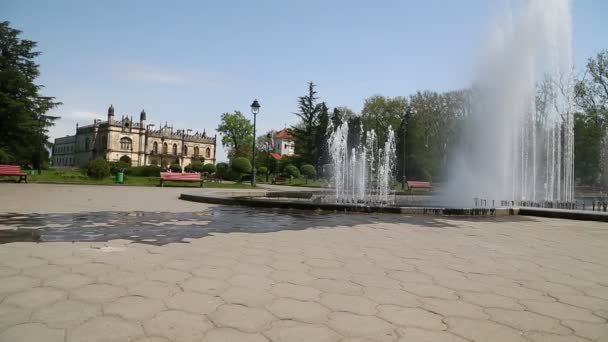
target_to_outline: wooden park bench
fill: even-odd
[[[164,172],[160,172],[160,186],[163,187],[165,181],[189,182],[200,182],[200,186],[203,187],[203,179],[200,173],[180,173]]]
[[[272,184],[288,184],[289,180],[289,178],[282,176],[276,176],[272,178]]]
[[[27,183],[27,174],[21,171],[19,166],[17,165],[0,165],[0,176],[18,176],[19,178],[19,182],[24,181]]]
[[[432,189],[432,185],[431,182],[423,181],[407,181],[407,185],[409,190],[412,191],[415,189],[425,189],[430,190]]]

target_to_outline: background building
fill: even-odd
[[[295,147],[293,137],[288,129],[285,128],[280,131],[274,134],[272,138],[273,142],[272,141],[273,151],[270,156],[276,160],[280,160],[284,155],[291,156],[295,154]]]
[[[116,120],[114,116],[114,108],[111,104],[108,110],[107,121],[95,120],[93,124],[81,127],[76,126],[76,135],[56,139],[53,151],[53,165],[59,167],[74,167],[96,158],[101,157],[109,161],[125,161],[133,166],[154,165],[159,165],[166,167],[173,163],[177,163],[184,167],[197,160],[206,163],[216,163],[216,137],[207,137],[205,133],[194,132],[190,129],[180,130],[174,130],[172,126],[164,125],[155,130],[155,125],[146,123],[146,112],[142,110],[139,121],[134,121],[132,117],[122,116],[120,120]]]

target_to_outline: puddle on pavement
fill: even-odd
[[[62,241],[106,241],[116,239],[125,239],[137,242],[159,245],[175,242],[183,242],[185,238],[194,239],[204,237],[212,233],[246,232],[251,233],[261,233],[285,230],[298,230],[319,227],[352,226],[360,224],[387,223],[408,223],[426,227],[444,228],[461,226],[457,221],[511,221],[524,219],[518,216],[482,218],[449,218],[450,223],[445,222],[446,217],[418,216],[409,216],[394,214],[338,213],[320,211],[269,209],[220,206],[200,212],[171,213],[165,212],[97,212],[65,214],[0,214],[0,244],[21,241],[41,242]]]

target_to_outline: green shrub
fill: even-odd
[[[110,169],[110,165],[105,159],[101,158],[96,159],[88,162],[85,166],[86,173],[89,177],[97,179],[102,179],[107,177],[111,175]]]
[[[133,176],[146,177],[159,177],[160,175],[161,170],[160,166],[156,165],[149,165],[147,166],[140,166],[132,167],[128,170],[129,172],[128,174]]]
[[[268,168],[264,166],[262,166],[257,169],[257,174],[260,175],[266,175],[268,171]]]
[[[216,166],[213,164],[204,164],[202,168],[202,172],[206,173],[211,174],[215,172],[216,172]]]
[[[246,158],[242,157],[236,157],[238,158],[234,158],[231,162],[230,168],[235,172],[242,174],[250,173],[252,169],[250,161]]]
[[[225,174],[223,178],[227,180],[234,181],[240,181],[241,179],[242,173],[235,170],[231,168],[227,168],[229,169],[225,172]]]
[[[177,163],[172,163],[169,168],[172,172],[182,172],[182,170],[181,166]]]
[[[315,168],[313,165],[309,164],[305,164],[300,167],[301,174],[302,173],[308,180],[308,178],[312,178],[316,177],[317,173]]]
[[[221,178],[224,178],[226,175],[229,168],[228,164],[224,163],[218,163],[216,166],[216,175]]]
[[[130,164],[127,163],[122,161],[118,161],[114,162],[109,162],[110,166],[111,174],[115,174],[118,172],[124,172],[125,174],[129,174],[129,169],[131,168]]]
[[[204,164],[202,162],[198,161],[195,161],[185,167],[184,170],[187,172],[203,172],[203,168]]]
[[[288,174],[290,176],[294,176],[292,177],[297,178],[301,177],[300,171],[298,169],[295,165],[291,164],[285,167],[284,172]]]

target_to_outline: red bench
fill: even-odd
[[[280,176],[276,176],[272,178],[272,184],[279,184],[279,183],[283,184],[287,184],[289,180],[288,179],[287,177]]]
[[[164,181],[170,181],[193,182],[200,182],[200,186],[203,187],[203,179],[200,173],[178,173],[164,172],[160,172],[160,187],[164,186]]]
[[[421,181],[407,181],[407,185],[409,190],[411,191],[414,189],[426,189],[430,190],[432,189],[432,185],[431,182]]]
[[[27,183],[27,174],[21,171],[19,166],[17,165],[0,165],[0,176],[19,176],[19,182],[24,181]]]

